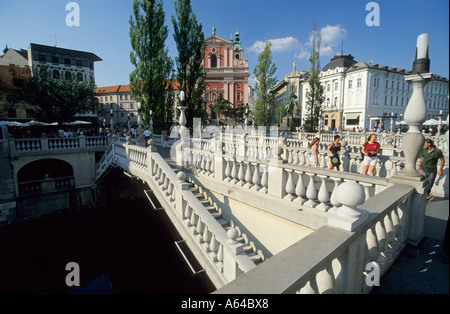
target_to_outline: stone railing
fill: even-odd
[[[248,175],[255,176],[256,183],[264,185],[267,178],[262,176],[264,171],[259,167],[255,170],[247,170],[247,165],[252,162],[273,160],[275,155],[288,164],[307,168],[307,170],[313,173],[318,169],[328,170],[331,158],[327,150],[330,142],[320,142],[318,154],[319,164],[314,168],[310,167],[310,153],[309,145],[316,134],[301,133],[304,139],[295,139],[250,135],[245,136],[238,134],[222,133],[217,139],[195,138],[191,140],[191,151],[189,156],[184,157],[189,167],[194,167],[210,174],[214,171],[214,164],[218,158],[213,156],[221,152],[220,145],[224,154],[225,176],[240,180],[239,176],[244,177]],[[395,147],[390,140],[385,144],[375,166],[375,176],[379,178],[392,178],[403,169],[405,160],[402,148]],[[362,144],[365,138],[363,133],[350,133],[353,137],[353,144],[349,144],[346,137],[341,143],[342,147],[340,155],[341,163],[341,169],[344,173],[363,174],[363,159],[361,155]],[[445,155],[444,175],[439,179],[433,187],[433,194],[440,196],[448,196],[448,192],[445,188],[448,184],[448,156]],[[334,138],[334,134],[323,134],[324,141],[328,135],[330,141]],[[233,167],[237,157],[238,161],[237,167]],[[372,178],[362,179],[369,183]],[[254,168],[254,164],[249,168]],[[243,165],[241,174],[241,165]],[[260,181],[257,180],[260,175]]]
[[[96,169],[96,175],[99,180],[109,166],[118,166],[131,175],[145,181],[156,196],[180,234],[183,238],[216,287],[220,287],[230,282],[243,273],[247,272],[255,267],[255,263],[243,252],[244,245],[235,241],[237,234],[233,227],[226,231],[196,197],[190,189],[191,184],[184,182],[183,171],[177,175],[152,146],[147,148],[115,142],[109,147]]]
[[[403,185],[394,185],[365,201],[359,208],[368,211],[368,220],[351,233],[329,225],[325,225],[295,244],[276,255],[257,268],[245,274],[215,293],[220,294],[268,294],[291,293],[368,293],[396,259],[408,241],[410,234],[414,234],[413,230],[414,202],[419,201],[414,194],[414,188]],[[354,207],[355,203],[346,205]]]
[[[48,178],[41,180],[37,180],[22,182],[19,183],[19,191],[20,195],[28,195],[32,194],[41,193],[53,192],[68,189],[75,188],[74,176],[69,177],[52,178]]]
[[[9,142],[11,156],[22,156],[42,154],[51,154],[68,153],[84,151],[103,151],[110,145],[112,141],[111,137],[100,137],[97,136],[93,137],[84,137],[62,138],[41,138],[19,139],[10,139]]]

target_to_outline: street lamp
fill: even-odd
[[[112,128],[114,124],[113,117],[113,110],[111,107],[110,112],[110,127]]]
[[[150,123],[149,121],[150,129],[150,130],[153,134],[153,113],[151,109],[149,112],[150,116],[149,115]]]
[[[440,112],[438,116],[439,119],[438,128],[437,136],[439,137],[441,134],[441,130],[442,118],[443,112],[441,109]]]

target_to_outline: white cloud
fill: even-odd
[[[299,41],[295,38],[291,36],[287,37],[274,39],[269,39],[269,40],[272,44],[272,52],[283,52],[285,51],[298,49],[299,45],[300,45]],[[254,51],[252,52],[260,53],[264,50],[265,46],[265,42],[259,41],[258,39],[249,49],[249,51]]]
[[[328,25],[320,30],[321,38],[321,45],[320,54],[323,56],[332,56],[336,54],[336,47],[341,48],[342,40],[346,38],[347,33],[346,29],[339,25],[332,26]],[[295,56],[299,59],[304,59],[309,57],[311,53],[312,41],[312,33],[309,40],[309,41],[304,44],[300,46],[299,52]]]

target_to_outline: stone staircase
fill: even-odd
[[[231,228],[237,226],[231,226],[229,221],[223,218],[222,214],[219,208],[210,201],[205,195],[207,191],[202,191],[202,188],[197,185],[193,183],[190,183],[190,190],[218,222],[227,232]],[[257,265],[263,261],[263,259],[260,255],[256,253],[256,249],[248,243],[248,240],[246,236],[242,234],[239,228],[235,228],[239,231],[239,236],[235,240],[240,243],[244,244],[244,251],[251,260]]]

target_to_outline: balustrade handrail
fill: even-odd
[[[179,180],[174,171],[158,153],[153,153],[151,149],[117,142],[115,142],[108,148],[107,152],[102,158],[97,169],[97,178],[99,178],[110,165],[115,164],[122,167],[127,171],[159,187],[161,193],[160,196],[165,198],[166,204],[170,204],[168,210],[174,212],[179,219],[183,220],[183,212],[184,208],[176,207],[174,202],[177,198],[188,207],[192,209],[191,215],[197,219],[197,223],[204,223],[204,229],[212,232],[213,238],[209,241],[218,241],[217,255],[225,255],[231,257],[242,272],[246,272],[256,266],[246,254],[238,254],[239,250],[235,249],[243,244],[235,245],[228,243],[229,238],[226,231],[189,189],[182,189],[183,182]],[[230,281],[230,271],[223,266],[221,277],[224,283]],[[125,154],[120,155],[118,151],[125,151]],[[194,241],[195,245],[200,246],[198,242]],[[218,257],[219,261],[222,257]]]
[[[367,200],[360,208],[370,211],[369,220],[353,232],[349,232],[325,225],[273,257],[257,268],[245,274],[214,293],[219,294],[262,294],[299,293],[366,293],[370,290],[365,281],[366,276],[365,272],[367,263],[378,262],[382,273],[386,271],[390,265],[400,253],[407,240],[411,214],[410,210],[411,206],[403,206],[414,195],[414,188],[402,185],[395,185]],[[323,244],[319,250],[317,243]],[[377,232],[375,238],[371,232]],[[335,265],[340,263],[340,268]]]

